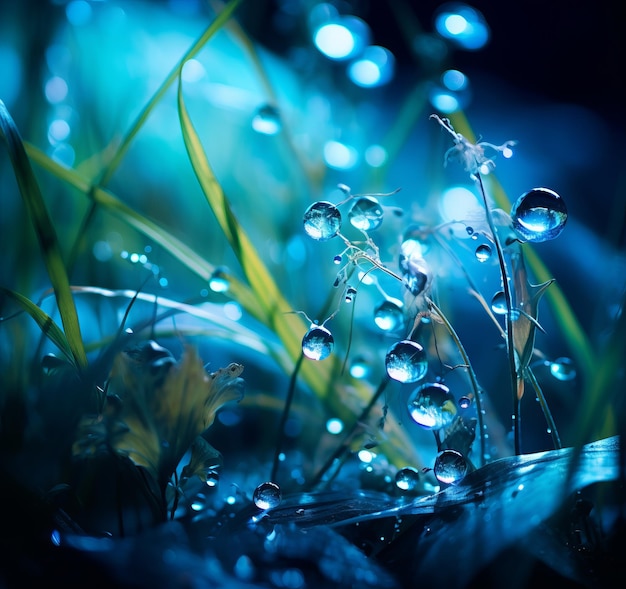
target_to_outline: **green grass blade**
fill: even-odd
[[[6,142],[20,192],[28,214],[36,233],[43,258],[55,295],[66,338],[76,365],[83,368],[88,364],[83,340],[81,335],[78,316],[70,287],[69,280],[54,227],[47,210],[18,130],[4,103],[0,99],[0,130]]]
[[[29,315],[33,318],[40,328],[43,334],[51,340],[72,364],[75,364],[75,360],[67,339],[63,331],[53,320],[49,315],[42,310],[39,306],[23,295],[10,289],[0,286],[0,292],[11,298]]]
[[[122,160],[130,144],[163,96],[179,75],[185,62],[195,56],[203,47],[222,27],[230,18],[242,0],[232,0],[218,13],[215,19],[178,62],[152,97],[144,107],[116,150],[111,160],[102,172],[100,184],[106,185]]]

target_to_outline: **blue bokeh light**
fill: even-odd
[[[488,43],[490,36],[490,31],[484,16],[477,10],[467,4],[444,4],[439,10],[435,18],[435,28],[441,36],[453,42],[460,48],[471,51],[480,49]]]
[[[357,85],[363,87],[376,87],[381,86],[387,83],[393,78],[395,71],[395,59],[392,53],[386,48],[379,46],[370,46],[365,49],[362,56],[352,62],[348,69],[348,77]]]

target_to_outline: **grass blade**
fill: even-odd
[[[106,185],[121,162],[130,144],[163,96],[179,75],[185,62],[195,56],[203,47],[222,27],[243,0],[232,0],[219,12],[214,20],[174,67],[157,91],[144,107],[118,147],[111,160],[101,174],[100,185]]]
[[[49,215],[31,166],[18,130],[4,103],[0,99],[0,130],[6,143],[22,198],[38,239],[43,258],[55,295],[66,338],[74,360],[77,366],[84,367],[88,364],[80,329],[78,316],[70,287],[69,280],[54,227]]]
[[[40,328],[43,334],[54,343],[69,361],[75,365],[75,360],[67,339],[63,331],[53,320],[49,315],[42,310],[39,306],[23,295],[10,289],[0,286],[0,292],[11,298],[29,315],[33,318]]]

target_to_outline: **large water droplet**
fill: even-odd
[[[252,128],[259,133],[267,135],[275,135],[281,130],[282,126],[279,112],[277,108],[268,104],[259,108],[252,120]]]
[[[423,292],[428,286],[430,274],[428,266],[425,260],[422,256],[422,244],[414,239],[409,239],[401,243],[399,265],[405,287],[415,296]]]
[[[553,377],[560,381],[570,381],[576,378],[576,369],[572,359],[565,357],[560,357],[550,363],[550,372]]]
[[[436,458],[433,470],[435,476],[441,483],[450,484],[458,484],[464,478],[467,473],[468,469],[467,461],[461,453],[455,450],[447,449],[438,454]]]
[[[427,356],[423,348],[419,343],[408,340],[402,340],[392,345],[386,355],[385,364],[387,373],[389,377],[402,383],[410,383],[415,382],[422,378],[426,374],[428,367]]]
[[[302,349],[305,356],[310,359],[315,360],[322,360],[328,357],[332,352],[334,344],[334,339],[330,331],[325,327],[317,325],[312,325],[303,338],[302,343]]]
[[[440,383],[425,383],[414,390],[407,399],[407,407],[410,415],[415,422],[425,428],[438,430],[449,425],[455,417],[457,410],[454,398],[450,392],[448,387]]]
[[[415,489],[419,484],[419,475],[418,471],[414,468],[410,467],[406,467],[397,471],[395,478],[395,482],[397,487],[401,490],[406,491],[411,491]]]
[[[387,298],[380,303],[375,309],[374,314],[374,320],[377,326],[383,331],[390,332],[397,330],[403,327],[405,322],[403,308],[403,304],[400,300],[389,298]]]
[[[507,305],[506,298],[504,291],[496,292],[491,301],[491,307],[493,312],[500,315],[506,315],[508,311]]]
[[[492,251],[490,246],[486,244],[482,244],[477,247],[475,252],[475,256],[478,261],[482,263],[486,262],[491,257]]]
[[[524,240],[530,242],[542,242],[558,237],[563,230],[567,220],[567,209],[564,201],[556,192],[545,188],[535,188],[519,197],[511,209],[511,216],[515,232]]]
[[[328,240],[336,236],[340,229],[342,220],[341,215],[337,207],[328,201],[317,201],[309,206],[305,212],[303,218],[304,228],[307,234],[312,238],[318,241],[323,241]]]
[[[213,272],[209,279],[209,288],[214,292],[221,293],[229,291],[229,283],[225,273],[225,269],[221,267],[217,267]]]
[[[281,488],[276,483],[270,482],[264,482],[256,488],[253,494],[253,503],[260,509],[266,510],[278,507],[282,500]]]
[[[370,231],[376,229],[382,224],[383,218],[383,209],[376,198],[369,196],[364,196],[356,199],[349,212],[349,219],[351,224],[358,229],[365,231]]]

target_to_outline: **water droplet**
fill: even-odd
[[[397,487],[401,490],[406,491],[412,491],[418,486],[419,482],[419,475],[418,471],[414,468],[410,467],[406,467],[397,471],[395,478],[395,483]]]
[[[405,321],[403,309],[403,304],[400,300],[389,298],[387,298],[380,303],[375,309],[374,314],[374,320],[377,326],[383,331],[390,332],[397,330],[403,327]]]
[[[570,381],[576,378],[576,369],[572,359],[565,357],[560,357],[550,363],[550,372],[554,378],[560,381]]]
[[[567,220],[567,211],[564,200],[554,191],[544,188],[535,188],[519,197],[511,209],[511,216],[515,232],[524,240],[530,242],[542,242],[558,237],[563,230]]]
[[[334,344],[334,339],[330,331],[325,327],[317,325],[312,325],[303,338],[302,343],[302,349],[305,356],[310,359],[315,360],[322,360],[328,357],[332,352]]]
[[[470,236],[474,234],[474,230],[473,227],[469,226],[467,226],[466,229],[467,234]]]
[[[345,295],[345,302],[348,303],[352,303],[355,297],[357,292],[355,288],[349,285],[348,286]]]
[[[385,360],[386,370],[389,377],[402,383],[410,383],[415,382],[422,378],[426,373],[428,368],[427,356],[423,348],[419,343],[408,340],[402,340],[392,345],[388,351]]]
[[[477,247],[475,254],[476,258],[479,262],[483,263],[490,259],[492,252],[491,247],[486,244],[482,244]]]
[[[277,108],[268,104],[260,107],[256,113],[252,120],[252,128],[259,133],[267,135],[275,135],[282,129],[282,123],[280,118],[280,114]]]
[[[224,268],[218,267],[214,271],[209,279],[209,288],[214,292],[219,293],[223,293],[229,291],[229,283],[226,277]]]
[[[491,308],[494,313],[501,315],[506,315],[508,311],[507,306],[506,299],[504,291],[498,291],[493,297],[491,303]]]
[[[459,397],[458,403],[459,407],[464,410],[468,409],[471,405],[472,400],[470,396],[464,396],[460,398]]]
[[[414,390],[409,396],[407,400],[407,407],[410,415],[415,422],[425,428],[438,430],[449,425],[452,421],[457,412],[455,401],[447,386],[440,383],[425,383]]]
[[[199,494],[195,496],[190,505],[191,509],[196,512],[201,511],[206,507],[206,496],[203,494]]]
[[[463,455],[459,452],[455,450],[447,449],[438,454],[436,458],[433,470],[435,476],[441,483],[450,484],[457,484],[466,476],[468,469],[468,465]]]
[[[422,246],[417,240],[409,239],[402,243],[400,250],[400,257],[399,264],[402,277],[406,288],[415,296],[425,291],[429,283],[430,273],[426,262],[422,255]]]
[[[354,227],[363,231],[369,231],[377,229],[383,223],[383,209],[376,198],[369,196],[364,196],[356,199],[349,212],[349,218],[350,222]]]
[[[282,500],[281,488],[275,483],[267,481],[261,484],[256,488],[253,494],[253,503],[260,509],[266,510],[278,507]]]
[[[350,368],[350,373],[353,378],[362,379],[368,377],[371,371],[370,363],[362,356],[357,356],[352,362]]]
[[[343,257],[340,255],[336,255],[333,259],[333,263],[337,265],[341,264]]]
[[[304,228],[307,234],[312,238],[318,241],[325,241],[330,239],[337,235],[341,226],[341,215],[337,207],[328,201],[317,201],[308,207],[303,218]]]

